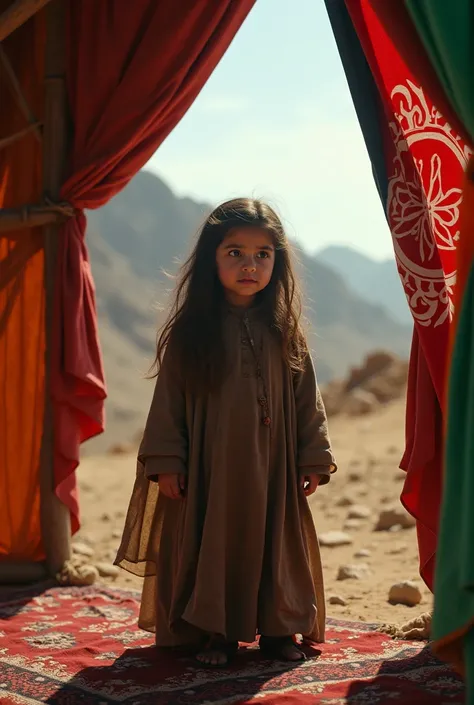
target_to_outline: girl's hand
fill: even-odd
[[[184,497],[186,486],[186,476],[183,474],[160,474],[158,478],[159,489],[162,494],[171,499],[179,499]]]
[[[320,482],[321,477],[317,474],[313,473],[306,476],[302,476],[300,479],[300,486],[306,496],[310,496],[310,495],[314,494]]]

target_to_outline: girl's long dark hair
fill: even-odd
[[[224,292],[217,273],[216,250],[230,230],[243,227],[262,228],[274,238],[275,260],[273,274],[267,287],[258,294],[259,312],[281,343],[282,356],[289,368],[295,371],[301,370],[307,353],[306,341],[301,326],[301,297],[292,265],[290,247],[282,224],[278,216],[272,208],[259,200],[242,198],[229,201],[214,210],[203,225],[193,252],[183,266],[169,316],[158,334],[156,355],[153,367],[154,377],[159,373],[165,351],[169,347],[171,365],[176,364],[185,377],[187,385],[197,393],[211,390],[220,384],[225,368],[225,352],[222,334],[222,311]]]

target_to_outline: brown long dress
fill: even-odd
[[[203,632],[220,634],[230,641],[253,642],[257,632],[269,636],[302,634],[316,641],[324,641],[325,609],[321,561],[316,533],[307,500],[299,486],[299,474],[320,473],[322,485],[336,468],[328,437],[326,416],[310,358],[304,372],[294,374],[285,366],[277,340],[255,311],[247,312],[254,344],[249,340],[242,312],[234,309],[225,314],[224,333],[230,372],[217,392],[199,398],[193,397],[165,354],[138,457],[137,474],[116,564],[137,575],[145,577],[138,626],[156,633],[157,646],[187,645],[202,640]],[[156,477],[163,473],[186,473],[187,481],[186,497],[174,501],[160,494]],[[270,426],[262,422],[262,379],[268,399]],[[256,358],[260,363],[261,375],[257,372]]]

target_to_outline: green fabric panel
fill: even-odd
[[[474,629],[471,629],[466,638],[465,647],[465,657],[466,679],[466,689],[467,689],[465,705],[474,705]]]
[[[445,477],[435,579],[435,602],[433,622],[433,639],[438,640],[464,627],[474,619],[474,266],[472,266],[464,294],[459,318],[456,338],[452,357],[448,398],[448,424],[445,454]]]
[[[474,138],[474,51],[473,47],[474,37],[474,3],[470,0],[405,0],[405,3],[440,81],[445,93],[458,117],[473,140]]]

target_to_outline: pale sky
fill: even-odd
[[[327,16],[323,0],[257,0],[256,4],[216,70],[188,113],[146,167],[161,176],[178,195],[186,195],[215,204],[236,196],[255,196],[269,200],[283,216],[290,236],[297,237],[306,250],[315,251],[329,244],[350,245],[376,259],[392,256],[391,238],[373,180],[370,164]]]

